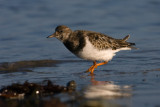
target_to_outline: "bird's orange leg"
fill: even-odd
[[[96,64],[98,66],[103,65],[108,63],[108,61],[106,61]]]
[[[103,65],[108,63],[108,61],[106,61],[96,64],[96,61],[94,61],[92,66],[87,70],[88,73],[89,71],[92,76],[93,73],[95,68],[99,67],[97,66]]]
[[[95,70],[93,69],[98,67],[94,67],[96,66],[96,61],[94,61],[93,64],[86,72],[90,72]]]

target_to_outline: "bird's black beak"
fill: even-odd
[[[55,33],[53,33],[53,34],[48,36],[47,38],[50,38],[55,37]]]

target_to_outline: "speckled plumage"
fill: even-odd
[[[91,31],[79,30],[73,31],[69,28],[67,26],[61,25],[62,26],[58,26],[55,30],[55,33],[53,34],[54,36],[55,37],[64,43],[64,44],[71,52],[76,53],[82,49],[85,45],[85,38],[87,37],[89,40],[93,45],[93,46],[99,50],[111,49],[114,50],[126,47],[131,48],[135,48],[131,46],[136,44],[127,42],[126,41],[129,37],[129,35],[128,35],[123,39],[115,39],[111,37],[110,37],[107,35],[100,33]],[[61,33],[62,35],[62,36],[60,35]],[[56,35],[57,33],[57,37]]]
[[[62,25],[57,27],[56,27],[55,31],[56,32],[49,36],[48,37],[48,38],[55,37],[61,41],[67,48],[68,49],[77,56],[84,59],[88,60],[97,61],[107,61],[107,62],[112,59],[116,52],[120,51],[121,50],[129,50],[136,47],[134,47],[132,46],[136,44],[134,43],[126,42],[126,40],[131,36],[127,35],[125,38],[121,39],[117,39],[110,37],[107,35],[100,33],[91,31],[79,30],[72,31],[69,27]],[[91,73],[93,72],[94,68],[93,66],[92,68],[89,68],[92,70]],[[95,62],[94,63],[95,65]],[[106,62],[105,63],[106,65]]]

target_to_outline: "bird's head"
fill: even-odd
[[[62,25],[58,26],[57,26],[54,33],[46,38],[50,38],[55,37],[58,39],[63,42],[67,40],[72,32],[72,31],[69,27]]]

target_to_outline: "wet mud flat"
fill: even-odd
[[[2,78],[0,92],[0,105],[3,107],[54,107],[109,107],[129,107],[140,106],[145,107],[146,105],[155,107],[159,107],[159,97],[160,93],[159,91],[160,87],[157,83],[159,82],[160,78],[160,68],[141,70],[130,70],[128,73],[128,70],[114,70],[114,68],[111,70],[95,70],[95,75],[91,76],[83,72],[83,70],[76,73],[76,71],[71,72],[72,68],[73,69],[78,69],[74,66],[82,63],[82,60],[31,60],[29,61],[6,62],[0,63],[0,74]],[[34,78],[41,78],[36,82],[30,81],[32,74]],[[51,79],[43,79],[45,78],[40,76],[45,73],[49,78],[52,74]],[[6,85],[2,85],[3,81],[10,79],[11,77],[10,85],[7,80]],[[18,79],[24,80],[24,82],[15,82],[16,78]],[[58,81],[62,81],[63,85],[53,79],[58,77]],[[29,76],[26,78],[24,78],[26,74],[27,72]],[[83,62],[83,64],[87,63],[89,62]],[[7,79],[5,76],[8,75]]]
[[[132,96],[131,92],[132,92],[131,86],[124,85],[120,86],[115,84],[111,81],[97,81],[94,76],[91,77],[89,76],[86,77],[91,79],[86,81],[91,83],[93,85],[88,85],[88,86],[79,90],[77,90],[78,85],[75,80],[68,81],[63,85],[58,84],[54,81],[48,80],[43,80],[39,82],[31,82],[27,81],[20,83],[13,83],[9,85],[3,86],[0,90],[0,105],[3,107],[37,107],[35,106],[44,107],[71,107],[78,107],[93,106],[104,107],[108,106],[112,107],[119,107],[120,105],[111,101],[114,99],[123,99]],[[0,64],[0,70],[1,74],[13,73],[22,72],[35,72],[33,68],[42,67],[40,68],[47,67],[54,67],[67,62],[74,63],[79,61],[66,61],[60,60],[62,61],[52,60],[33,60],[31,61],[27,61],[9,62],[5,62]]]
[[[30,61],[24,61],[12,62],[8,62],[0,63],[0,71],[1,73],[4,72],[6,73],[9,72],[7,73],[12,72],[27,71],[31,71],[30,68],[41,67],[47,67],[56,66],[56,64],[60,63],[60,61],[54,60],[34,60]]]

